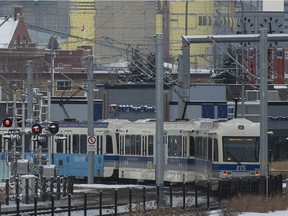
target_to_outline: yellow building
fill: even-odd
[[[227,29],[232,24],[230,21],[232,16],[234,18],[234,3],[227,1],[219,1],[215,0],[205,1],[204,0],[184,1],[177,0],[175,1],[157,1],[156,7],[157,11],[156,24],[156,32],[162,32],[164,36],[164,47],[166,46],[166,50],[164,49],[164,55],[167,60],[175,64],[179,54],[182,54],[181,45],[182,47],[182,35],[208,35],[220,33],[214,30],[218,24],[218,29],[222,27]],[[212,48],[213,44],[192,44],[190,52],[191,58],[190,60],[191,64],[191,68],[197,69],[198,68],[204,68],[210,65],[213,60]]]
[[[139,45],[142,52],[146,54],[150,52],[155,52],[155,42],[153,38],[156,33],[163,33],[164,39],[164,61],[176,64],[179,54],[182,54],[182,35],[204,35],[219,34],[219,28],[233,24],[230,18],[234,16],[234,3],[230,1],[207,0],[179,0],[169,1],[165,0],[151,1],[119,1],[81,0],[70,0],[70,36],[65,44],[61,44],[61,49],[75,49],[80,45],[89,45],[93,46],[94,60],[97,65],[108,63],[116,62],[120,60],[127,60],[124,53],[119,51],[127,49],[131,46],[135,48]],[[211,44],[195,44],[191,45],[191,68],[205,68],[210,67],[215,58]]]
[[[76,46],[86,45],[93,46],[94,48],[95,32],[95,18],[96,14],[95,5],[95,1],[93,0],[70,0],[70,12],[69,16],[70,26],[70,36],[67,41],[66,43],[61,44],[61,49],[70,50],[74,50],[78,47]]]

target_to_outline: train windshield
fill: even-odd
[[[253,137],[223,137],[223,158],[224,162],[258,162],[259,160],[259,138]]]

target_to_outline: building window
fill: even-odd
[[[69,80],[65,80],[67,81],[57,81],[57,89],[58,91],[62,90],[66,90],[70,91],[71,89],[71,81]]]
[[[10,83],[9,82],[10,87],[11,87],[15,86],[16,88],[23,89],[24,83],[23,85],[23,80],[14,80],[12,81],[13,80],[9,81]]]
[[[206,26],[207,24],[207,17],[205,16],[198,16],[198,25],[201,26]],[[210,25],[209,22],[209,18],[208,21],[208,25]],[[212,23],[212,20],[211,21]]]

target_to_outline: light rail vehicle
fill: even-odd
[[[164,182],[191,182],[210,179],[224,179],[238,177],[258,176],[260,168],[259,158],[260,140],[260,124],[241,118],[236,118],[228,120],[198,119],[187,121],[178,121],[164,122],[164,135],[163,139],[164,149],[163,155],[164,159]],[[156,122],[152,120],[139,120],[134,122],[118,119],[110,119],[94,122],[95,147],[94,164],[94,178],[101,180],[110,178],[120,180],[155,181],[156,155]],[[87,178],[88,172],[87,133],[87,122],[59,122],[59,132],[54,136],[48,149],[48,139],[41,144],[30,134],[25,134],[25,157],[33,166],[39,146],[46,160],[50,156],[52,160],[51,164],[56,166],[58,175],[74,176],[76,178]],[[0,127],[0,159],[7,161],[13,147],[11,139],[7,138],[7,128]],[[21,154],[21,138],[19,135],[16,139],[16,153]],[[42,163],[47,163],[44,159]]]

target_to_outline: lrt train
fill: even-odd
[[[190,182],[201,180],[238,177],[258,176],[260,168],[259,158],[260,140],[260,124],[241,118],[226,120],[199,119],[187,121],[178,121],[164,122],[163,126],[164,130],[163,142],[164,146],[164,182]],[[156,157],[156,122],[149,120],[140,120],[133,122],[117,119],[95,121],[94,126],[95,147],[94,164],[94,176],[98,179],[104,179],[108,178],[143,181],[155,181]],[[79,122],[59,122],[59,131],[50,142],[50,156],[58,171],[58,175],[66,175],[78,178],[87,178],[88,172],[87,133],[87,123]],[[33,163],[36,151],[39,146],[38,140],[34,139],[32,134],[26,134],[25,141],[25,158]],[[1,127],[0,159],[4,159],[11,148],[7,135],[7,128]],[[41,143],[42,153],[48,158],[48,142]],[[16,148],[20,149],[22,140],[18,137],[16,141]]]

